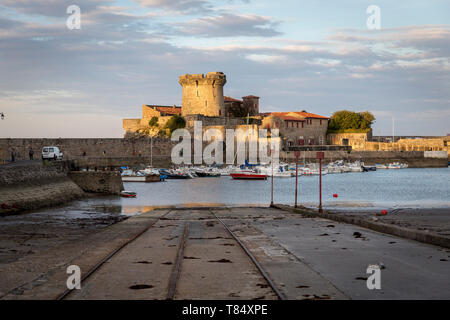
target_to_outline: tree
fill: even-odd
[[[360,128],[363,129],[370,129],[372,125],[375,120],[375,118],[373,114],[367,111],[363,112],[360,112],[359,114],[361,118],[361,123]]]
[[[158,125],[158,117],[154,116],[150,119],[152,120],[149,120],[149,126],[152,127],[157,127]]]
[[[375,117],[371,113],[367,111],[358,113],[356,112],[345,110],[334,112],[330,119],[328,129],[331,131],[349,131],[353,130],[358,131],[366,131],[370,129],[372,124],[375,120]]]
[[[165,128],[169,129],[171,134],[174,130],[181,128],[183,128],[186,126],[186,122],[184,118],[178,115],[174,115],[168,120],[165,126]]]

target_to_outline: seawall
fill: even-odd
[[[83,191],[91,193],[114,194],[118,195],[124,189],[121,176],[118,171],[70,171],[69,174],[70,179],[76,183]]]
[[[69,171],[70,162],[66,161],[50,162],[43,163],[39,161],[33,162],[17,163],[6,165],[0,165],[0,214],[5,213],[12,213],[25,210],[34,210],[40,208],[53,206],[65,203],[69,201],[87,196],[89,193],[110,194],[114,194],[118,195],[123,189],[123,183],[119,172],[115,171]]]
[[[0,214],[17,212],[24,210],[34,210],[40,208],[58,205],[84,196],[85,194],[82,189],[67,176],[67,167],[62,163],[43,165],[39,163],[12,166],[10,165],[0,166]]]
[[[385,164],[396,162],[407,163],[412,168],[439,167],[448,167],[447,153],[439,151],[353,151],[350,152],[346,151],[324,151],[325,162],[329,162],[341,159],[351,161],[362,160],[366,165]],[[299,161],[302,162],[304,157],[306,161],[317,162],[316,155],[317,151],[301,151]],[[293,151],[287,152],[282,151],[280,154],[280,160],[288,162],[295,162],[295,155]]]
[[[152,156],[154,167],[172,167],[171,154],[172,147],[177,143],[165,138],[152,138],[144,137],[135,139],[116,138],[62,139],[0,139],[0,162],[7,163],[11,158],[11,150],[15,151],[17,160],[27,159],[30,148],[34,150],[36,158],[40,158],[42,147],[54,145],[60,147],[64,155],[64,159],[70,159],[75,168],[118,167],[125,165],[131,166],[150,165]],[[322,146],[325,150],[325,160],[329,161],[341,159],[352,161],[361,160],[370,165],[378,163],[402,162],[406,163],[411,167],[448,167],[448,158],[444,155],[438,155],[439,151],[362,151],[352,150],[343,146],[337,146],[342,150],[337,150],[335,145]],[[294,151],[281,151],[280,156],[281,160],[291,162],[295,161]],[[301,160],[304,156],[307,161],[316,161],[316,151],[301,151]]]
[[[44,146],[58,146],[63,153],[64,159],[68,160],[88,158],[102,158],[141,157],[148,158],[152,155],[157,158],[165,158],[170,159],[171,149],[174,144],[169,139],[157,137],[152,139],[147,136],[142,138],[132,138],[128,139],[120,138],[70,138],[58,139],[36,138],[28,138],[0,139],[0,160],[7,161],[11,160],[11,151],[15,151],[17,160],[24,160],[28,159],[28,154],[31,147],[34,152],[34,159],[41,159],[41,151]]]

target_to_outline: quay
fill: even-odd
[[[447,284],[450,276],[450,250],[369,230],[361,227],[313,216],[308,217],[288,210],[266,207],[200,207],[196,208],[162,208],[151,210],[103,228],[79,229],[75,232],[73,225],[59,226],[56,237],[50,223],[37,226],[40,234],[38,246],[17,236],[18,230],[11,224],[2,224],[0,233],[5,239],[10,234],[16,234],[9,242],[10,251],[2,252],[0,268],[0,298],[5,299],[315,299],[450,299],[450,288]],[[68,290],[66,286],[67,275],[66,268],[70,265],[80,266],[83,279],[80,290]],[[369,290],[366,285],[368,265],[381,265],[381,290]]]

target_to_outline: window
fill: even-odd
[[[297,121],[296,126],[298,129],[299,127],[298,122]]]
[[[320,125],[322,125],[322,119],[320,119]]]
[[[290,127],[289,126],[289,122],[288,121],[284,122],[286,123],[286,128]]]
[[[304,128],[304,122],[302,122],[302,128]]]

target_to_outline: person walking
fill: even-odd
[[[11,162],[15,162],[15,154],[14,149],[12,149],[11,154]]]
[[[35,160],[33,159],[34,153],[34,152],[32,148],[30,148],[29,153],[29,159],[31,160]]]

